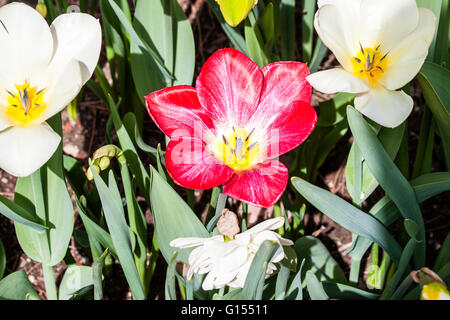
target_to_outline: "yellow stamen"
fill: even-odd
[[[383,54],[380,50],[380,45],[373,48],[364,48],[361,46],[356,56],[352,57],[351,59],[353,67],[354,75],[362,79],[367,79],[371,85],[375,85],[383,75],[386,71],[388,64],[387,58],[388,56],[387,54]]]
[[[260,149],[258,142],[253,141],[252,137],[254,130],[249,132],[243,129],[237,129],[233,128],[233,133],[227,136],[222,136],[218,146],[218,153],[217,157],[225,164],[236,171],[243,171],[252,169],[258,162],[258,157]]]
[[[22,85],[15,85],[17,91],[14,93],[7,91],[8,95],[8,106],[6,107],[5,114],[9,117],[11,125],[20,126],[27,126],[37,119],[39,119],[46,107],[44,100],[44,96],[45,90],[39,90],[35,87],[31,87],[28,81]]]

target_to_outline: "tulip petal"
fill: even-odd
[[[359,93],[365,92],[369,90],[368,82],[361,79],[341,68],[334,68],[328,70],[316,72],[307,77],[308,82],[317,90],[324,93],[329,94],[333,94],[338,92]]]
[[[57,68],[63,68],[74,59],[81,64],[82,76],[82,81],[83,85],[90,79],[98,62],[102,43],[102,34],[99,21],[91,15],[82,13],[69,13],[58,16],[52,23],[51,28],[54,44],[54,55],[50,64]]]
[[[48,91],[45,92],[45,96],[47,107],[44,112],[42,120],[45,121],[65,108],[78,94],[83,86],[82,77],[82,71],[79,62],[73,59],[69,63],[65,64],[60,70],[51,67],[52,71],[48,73],[49,79],[47,80],[48,86]]]
[[[288,180],[288,170],[280,161],[271,161],[263,164],[258,168],[248,171],[237,173],[223,186],[223,193],[257,207],[269,207],[275,204],[281,197],[286,187]]]
[[[355,107],[363,114],[374,121],[383,126],[393,128],[398,126],[405,121],[411,112],[413,107],[413,101],[411,97],[402,91],[390,91],[380,87],[379,89],[370,91],[355,98]]]
[[[398,43],[409,34],[417,27],[419,20],[418,8],[415,0],[379,0],[375,1],[371,0],[361,0],[361,15],[364,19],[361,23],[361,43],[363,47],[374,47],[380,44],[382,52],[389,52]]]
[[[0,133],[0,150],[2,150],[2,154],[0,157],[0,168],[17,177],[23,177],[31,175],[49,160],[56,150],[60,143],[61,137],[46,123],[34,127],[24,128],[12,127]]]
[[[258,0],[215,0],[219,3],[220,9],[226,22],[233,27],[235,27],[245,19],[248,15],[251,10],[256,4]]]
[[[264,130],[266,134],[265,138],[261,137],[261,141],[265,140],[266,154],[266,159],[273,159],[294,149],[306,140],[315,128],[318,119],[315,109],[308,103],[301,101],[296,101],[291,104],[281,113],[279,113],[272,123]]]
[[[428,49],[433,38],[436,27],[436,18],[430,10],[422,8],[419,11],[419,23],[416,29],[409,35],[394,47],[392,51],[388,53],[388,62],[389,64],[383,77],[379,80],[388,90],[395,90],[401,88],[413,79],[415,75],[419,72],[428,54]]]
[[[0,78],[8,81],[9,87],[15,84],[21,84],[28,80],[33,80],[38,78],[48,64],[52,56],[53,48],[53,42],[49,27],[44,18],[35,10],[31,7],[22,3],[10,3],[0,8],[0,43],[1,47],[0,58],[2,62],[0,66]],[[40,85],[40,83],[32,83],[32,85]]]
[[[245,55],[237,50],[233,49],[223,49],[214,53],[204,65],[196,83],[197,94],[200,102],[214,123],[221,124],[229,128],[234,125],[243,129],[248,121],[257,109],[263,83],[263,76],[261,71],[258,66]]]
[[[206,114],[197,97],[197,93],[194,87],[186,86],[175,86],[177,87],[166,88],[150,94],[146,97],[147,110],[150,116],[158,127],[168,136],[172,139],[181,136],[185,136],[196,137],[203,140],[207,135],[209,131],[213,129],[213,125],[210,118]]]
[[[200,139],[189,137],[179,137],[170,141],[166,151],[166,166],[169,174],[177,184],[186,188],[195,189],[209,189],[226,183],[233,176],[233,170],[227,166],[223,164],[205,148],[205,144]]]
[[[344,0],[342,1],[326,1],[320,4],[321,5],[315,16],[314,25],[316,30],[324,44],[332,51],[343,68],[348,71],[352,71],[353,67],[351,61],[351,57],[358,51],[360,38],[359,33],[359,23],[360,19],[359,8],[359,4],[351,0]]]

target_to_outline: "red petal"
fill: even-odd
[[[222,49],[213,54],[204,65],[196,83],[197,94],[200,102],[214,121],[222,122],[231,121],[231,125],[244,127],[257,109],[263,83],[263,76],[259,67],[244,54],[234,49]]]
[[[236,173],[223,187],[223,192],[232,197],[257,207],[269,207],[275,204],[281,197],[287,185],[288,179],[288,170],[283,164],[278,161],[271,161],[263,164],[258,168],[253,170]]]
[[[264,75],[264,84],[259,107],[251,120],[252,124],[251,127],[262,128],[266,128],[268,140],[266,144],[268,149],[268,158],[274,158],[287,152],[293,149],[302,143],[309,135],[313,130],[317,121],[317,116],[315,111],[310,105],[312,93],[312,89],[306,78],[310,73],[307,65],[303,63],[290,61],[273,63],[264,67],[262,71]]]
[[[193,189],[209,189],[226,183],[233,176],[233,170],[219,161],[215,156],[205,149],[205,144],[199,139],[188,137],[179,137],[175,140],[171,140],[167,147],[165,160],[168,173],[177,184],[183,187]]]
[[[301,101],[295,101],[286,108],[284,108],[284,112],[279,114],[278,116],[267,129],[267,159],[273,159],[294,149],[306,140],[315,128],[318,119],[316,112],[312,106],[305,102]]]
[[[195,88],[188,86],[177,86],[166,88],[149,94],[146,98],[147,111],[157,126],[168,136],[173,139],[179,136],[188,136],[200,138],[208,130],[214,127],[209,116],[206,115],[198,100]]]

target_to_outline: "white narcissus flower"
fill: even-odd
[[[191,252],[189,258],[189,264],[188,279],[192,279],[194,273],[200,274],[204,274],[208,273],[202,285],[203,290],[209,290],[218,289],[227,286],[238,288],[243,287],[252,262],[256,253],[264,241],[268,240],[273,241],[278,243],[279,247],[275,254],[272,258],[268,265],[267,276],[273,273],[276,269],[275,263],[282,261],[285,257],[283,246],[289,246],[294,245],[292,241],[281,237],[280,235],[272,231],[281,227],[284,225],[284,218],[274,218],[263,222],[244,232],[236,235],[234,239],[230,241],[225,241],[223,236],[216,236],[209,238],[181,238],[173,240],[170,244],[172,247],[185,248],[198,247]]]
[[[92,75],[99,58],[102,40],[101,28],[98,20],[88,14],[71,13],[58,16],[49,28],[46,21],[36,10],[22,3],[11,3],[0,8],[0,168],[16,176],[22,177],[30,175],[47,162],[60,144],[61,138],[45,121],[65,108],[77,95]]]
[[[436,29],[436,18],[430,10],[422,8],[418,8],[415,0],[318,0],[319,9],[316,14],[314,24],[317,32],[324,43],[335,55],[342,67],[318,72],[310,75],[307,79],[314,88],[322,92],[330,94],[340,92],[356,93],[355,108],[369,118],[385,127],[397,127],[409,116],[413,107],[413,101],[410,96],[399,90],[413,79],[420,70],[425,60]]]

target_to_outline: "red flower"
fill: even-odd
[[[196,88],[188,86],[179,86],[168,88],[152,93],[146,97],[148,112],[159,128],[171,139],[166,151],[166,166],[169,174],[178,185],[193,189],[208,189],[222,185],[224,193],[237,199],[259,207],[269,207],[276,203],[282,195],[288,182],[288,169],[278,161],[273,159],[295,148],[305,140],[313,130],[317,121],[316,111],[310,105],[312,88],[305,78],[310,74],[306,64],[298,62],[279,62],[268,65],[260,70],[257,65],[242,53],[234,49],[222,49],[213,54],[205,64],[196,82]]]

